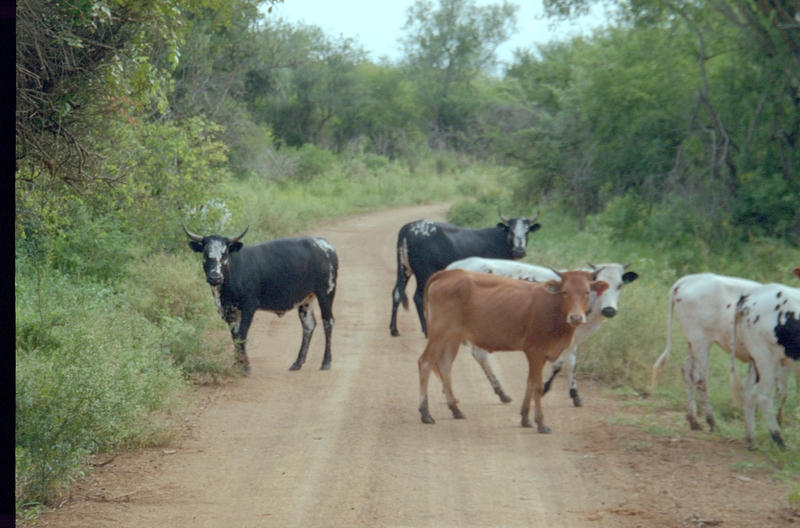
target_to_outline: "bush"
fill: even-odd
[[[171,366],[162,349],[160,330],[127,305],[124,298],[107,288],[64,278],[55,272],[44,277],[41,294],[47,298],[47,305],[37,304],[37,282],[23,276],[16,276],[17,312],[16,380],[16,448],[19,497],[45,502],[52,499],[69,480],[80,474],[80,463],[88,454],[120,447],[151,444],[163,441],[163,431],[152,417],[170,403],[170,395],[184,386],[179,371]]]
[[[503,200],[499,191],[495,190],[481,194],[475,199],[468,198],[455,204],[448,210],[447,215],[448,221],[457,225],[473,228],[481,228],[495,226],[500,220],[498,214],[499,210],[502,210],[504,205],[508,207],[504,200]],[[510,214],[505,213],[507,217]]]
[[[336,164],[337,160],[336,156],[329,151],[318,147],[312,144],[308,143],[297,149],[297,162],[295,168],[295,177],[302,182],[308,182],[323,173],[329,170]]]
[[[182,255],[154,254],[131,266],[131,279],[126,289],[132,307],[160,330],[159,345],[172,362],[183,371],[185,377],[193,379],[203,379],[210,376],[214,381],[220,376],[233,375],[233,356],[226,353],[229,341],[205,343],[203,339],[204,329],[211,325],[222,325],[209,288],[204,279],[200,259],[193,254]]]

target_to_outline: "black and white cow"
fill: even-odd
[[[494,227],[481,229],[468,229],[451,224],[422,220],[406,224],[399,231],[397,247],[397,281],[392,294],[393,302],[390,328],[392,336],[399,336],[396,323],[398,306],[402,303],[404,308],[408,310],[408,300],[405,293],[407,283],[412,274],[416,276],[417,284],[414,299],[423,331],[427,336],[427,329],[423,309],[423,293],[428,279],[436,272],[441,270],[454,261],[473,256],[500,259],[519,259],[525,257],[528,234],[541,228],[540,224],[534,223],[540,214],[537,213],[534,217],[509,219],[500,214],[501,222]]]
[[[778,446],[785,446],[780,431],[779,419],[773,409],[773,392],[777,385],[779,396],[785,392],[787,364],[800,361],[800,289],[788,287],[782,284],[772,283],[754,288],[740,298],[736,306],[732,332],[730,377],[732,390],[736,396],[736,388],[740,386],[735,370],[734,357],[745,355],[749,361],[749,370],[744,379],[744,413],[747,443],[752,447],[755,436],[755,410],[757,404],[763,417],[766,421],[772,438]]]
[[[251,246],[244,246],[239,240],[247,233],[247,228],[237,236],[230,238],[217,235],[203,236],[193,234],[184,226],[192,250],[203,254],[203,264],[207,282],[211,285],[215,303],[222,318],[229,324],[239,362],[246,373],[251,371],[245,348],[248,329],[257,310],[271,311],[279,316],[297,307],[303,329],[303,340],[297,359],[289,370],[299,370],[305,361],[308,348],[316,323],[311,304],[316,297],[322,315],[326,341],[321,370],[329,370],[331,362],[331,333],[334,322],[332,311],[338,271],[338,257],[333,247],[323,238],[305,237],[278,239]]]
[[[688,348],[683,370],[686,400],[686,416],[692,430],[701,430],[697,410],[696,394],[699,395],[707,423],[712,431],[716,425],[708,391],[708,379],[711,346],[715,343],[726,352],[731,351],[732,325],[736,304],[739,298],[762,284],[751,280],[708,273],[685,275],[675,282],[670,291],[670,307],[668,315],[667,343],[664,351],[653,366],[652,387],[656,386],[659,374],[670,354],[674,313],[676,314],[687,340]],[[747,362],[746,355],[740,345],[739,359]]]

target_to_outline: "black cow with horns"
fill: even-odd
[[[408,300],[405,293],[406,284],[413,273],[416,277],[417,284],[414,299],[423,331],[427,335],[427,328],[423,310],[423,296],[426,283],[435,272],[445,269],[450,263],[469,257],[478,257],[500,259],[522,259],[526,254],[528,234],[537,231],[542,226],[535,222],[540,213],[531,218],[507,218],[499,211],[501,222],[494,227],[481,229],[469,229],[446,223],[440,223],[427,220],[421,220],[406,224],[400,229],[397,245],[397,281],[392,294],[393,302],[390,329],[392,336],[399,336],[396,323],[398,306],[402,303],[404,308],[408,310]]]
[[[184,226],[192,250],[203,254],[203,264],[207,282],[211,285],[215,303],[222,318],[229,324],[239,362],[246,374],[251,373],[245,347],[248,329],[257,310],[271,311],[279,316],[297,307],[303,330],[303,340],[297,359],[289,370],[299,370],[305,361],[309,345],[316,323],[311,304],[316,297],[322,314],[326,343],[321,370],[329,370],[331,363],[331,333],[334,322],[332,311],[338,271],[338,257],[333,247],[323,238],[305,237],[278,239],[251,246],[244,246],[240,241],[247,231],[231,238],[216,235],[202,236],[192,233]]]

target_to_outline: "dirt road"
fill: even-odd
[[[422,218],[442,220],[445,207],[438,205],[391,210],[347,219],[312,232],[329,240],[341,257],[335,312],[332,370],[320,371],[324,338],[319,324],[304,369],[290,373],[302,336],[297,315],[258,314],[249,336],[252,376],[234,382],[196,389],[198,404],[181,419],[184,436],[172,446],[119,455],[73,488],[72,498],[59,509],[40,518],[42,525],[72,527],[139,527],[520,526],[559,527],[610,526],[782,526],[798,520],[786,507],[786,487],[755,470],[744,474],[733,471],[731,465],[750,458],[742,443],[731,445],[708,441],[703,435],[656,438],[631,427],[616,425],[610,418],[628,411],[588,380],[582,383],[585,407],[574,409],[562,378],[544,400],[545,418],[553,433],[546,436],[520,426],[519,411],[527,370],[523,353],[495,354],[498,374],[515,402],[501,404],[466,348],[454,365],[454,387],[467,420],[453,420],[436,379],[431,380],[431,411],[438,423],[423,426],[418,410],[418,377],[416,361],[426,345],[415,313],[401,311],[398,318],[401,337],[389,337],[390,293],[394,283],[396,233],[404,223]]]

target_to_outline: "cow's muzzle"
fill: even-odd
[[[525,248],[518,247],[514,247],[512,251],[512,257],[515,259],[520,259],[526,256],[526,252]]]
[[[576,327],[584,323],[585,323],[585,316],[582,314],[570,314],[568,317],[568,322],[571,326]]]
[[[223,280],[222,276],[209,276],[211,275],[207,276],[207,282],[212,286],[218,286],[222,284]]]
[[[615,316],[617,312],[613,307],[604,307],[601,312],[603,316],[607,318],[611,318]]]

